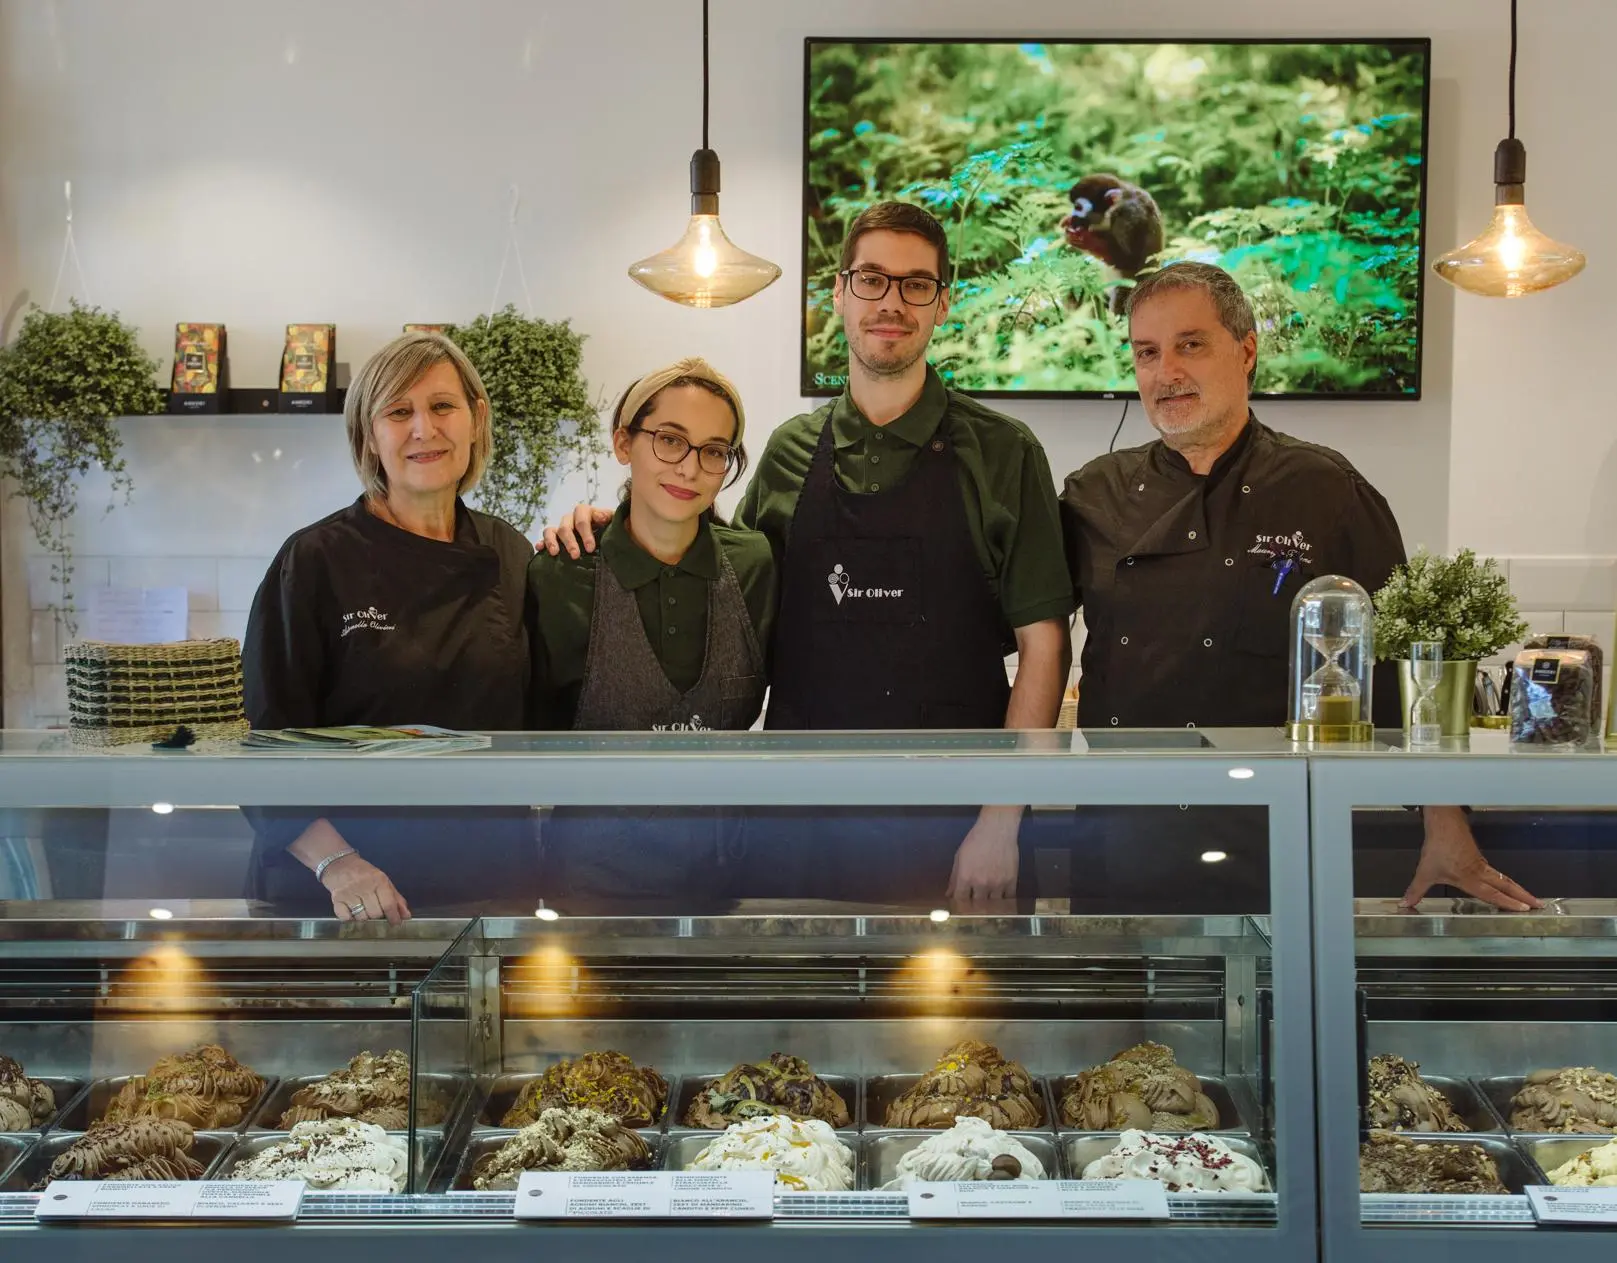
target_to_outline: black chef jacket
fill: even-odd
[[[1398,526],[1384,498],[1337,452],[1277,433],[1250,417],[1246,428],[1204,477],[1161,441],[1096,459],[1068,478],[1061,500],[1065,545],[1089,633],[1082,655],[1079,722],[1083,728],[1277,727],[1286,721],[1289,615],[1295,593],[1313,578],[1334,573],[1352,578],[1373,595],[1405,557]],[[1071,888],[1075,911],[1152,912],[1268,912],[1268,831],[1264,808],[1185,807],[1081,809],[1075,822]],[[1398,725],[1397,675],[1389,665],[1375,670],[1372,710],[1378,726]],[[1223,863],[1202,863],[1200,855],[1215,849],[1228,853]]]
[[[246,713],[253,728],[420,723],[465,730],[519,730],[525,727],[529,655],[524,620],[525,577],[533,546],[506,522],[457,504],[454,541],[431,540],[386,523],[367,510],[362,498],[343,510],[292,535],[276,556],[254,600],[243,649]],[[313,804],[309,811],[251,811],[259,837],[251,894],[281,903],[306,902],[329,913],[330,900],[286,848],[316,816],[325,816],[361,854],[385,871],[413,906],[456,904],[501,894],[524,898],[535,877],[536,853],[529,812],[473,812],[463,809],[329,809]]]
[[[1234,445],[1201,477],[1161,441],[1098,458],[1068,478],[1061,499],[1064,539],[1088,633],[1082,656],[1079,721],[1082,727],[1272,727],[1285,723],[1290,603],[1304,583],[1326,574],[1346,575],[1373,595],[1405,559],[1399,528],[1384,498],[1337,452],[1272,431],[1252,417]],[[1373,701],[1378,726],[1398,725],[1397,675],[1377,669]]]

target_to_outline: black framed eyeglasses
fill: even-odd
[[[672,465],[680,465],[693,448],[697,449],[699,466],[706,473],[720,475],[727,473],[737,461],[737,452],[731,445],[719,442],[712,442],[696,446],[684,435],[675,430],[634,427],[633,433],[645,434],[653,438],[653,454],[662,462]]]
[[[886,296],[893,284],[897,284],[900,297],[906,305],[921,307],[930,306],[938,297],[943,282],[934,277],[918,275],[895,277],[876,269],[849,269],[839,273],[855,297],[865,301],[876,301]]]

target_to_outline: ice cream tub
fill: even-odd
[[[1509,1140],[1499,1137],[1476,1136],[1472,1137],[1457,1133],[1439,1134],[1424,1134],[1398,1133],[1399,1137],[1424,1145],[1470,1145],[1482,1148],[1493,1160],[1502,1182],[1511,1194],[1522,1194],[1527,1185],[1546,1183],[1526,1155]],[[1389,1194],[1361,1194],[1367,1197],[1406,1197],[1427,1195],[1416,1193],[1393,1193]],[[1431,1196],[1450,1197],[1457,1194],[1438,1194]]]
[[[664,1170],[687,1170],[705,1147],[718,1139],[724,1133],[686,1130],[678,1133],[671,1133],[664,1139],[661,1165]],[[837,1140],[854,1152],[854,1189],[861,1189],[870,1187],[863,1150],[865,1145],[857,1132],[844,1130],[835,1132]],[[788,1193],[786,1188],[778,1188],[781,1193]]]
[[[467,1143],[449,1191],[454,1192],[476,1192],[473,1181],[477,1163],[485,1156],[495,1152],[519,1133],[516,1129],[492,1129],[477,1131]],[[659,1169],[661,1165],[661,1147],[665,1142],[661,1133],[653,1129],[638,1129],[637,1134],[645,1140],[651,1151],[650,1169]]]
[[[1518,1133],[1513,1138],[1516,1147],[1522,1150],[1535,1169],[1533,1183],[1550,1185],[1549,1173],[1586,1152],[1617,1141],[1617,1137],[1570,1137],[1562,1135],[1528,1136]]]
[[[693,1102],[702,1091],[721,1078],[723,1074],[684,1075],[669,1098],[676,1104],[667,1114],[667,1126],[669,1131],[693,1131],[700,1135],[711,1137],[721,1129],[705,1129],[688,1127],[683,1121]],[[849,1112],[849,1125],[838,1130],[859,1130],[862,1125],[859,1101],[859,1083],[855,1078],[833,1074],[816,1074],[818,1078],[841,1097]]]
[[[34,1143],[0,1183],[0,1192],[28,1192],[36,1182],[45,1177],[56,1158],[80,1139],[83,1133],[53,1130]],[[202,1179],[211,1178],[221,1159],[238,1137],[236,1132],[198,1132],[194,1133],[193,1145],[189,1152],[204,1168]]]
[[[209,1175],[209,1179],[229,1179],[236,1168],[250,1159],[289,1139],[289,1133],[256,1131],[236,1140]],[[432,1133],[418,1133],[414,1163],[420,1185],[424,1188],[429,1180],[434,1162],[442,1147],[442,1137]],[[387,1135],[403,1144],[407,1143],[408,1132],[403,1130],[388,1130]],[[375,1196],[374,1190],[349,1190],[321,1189],[310,1191],[328,1192],[342,1194],[367,1192]]]
[[[125,1075],[96,1080],[61,1113],[52,1128],[81,1132],[102,1119],[113,1102],[127,1083],[145,1075]],[[227,1127],[209,1128],[210,1132],[241,1132],[262,1107],[264,1101],[276,1088],[277,1080],[266,1078],[264,1088],[255,1102],[246,1109],[240,1122]]]
[[[516,1102],[527,1085],[543,1077],[541,1073],[513,1073],[498,1076],[479,1085],[479,1090],[483,1095],[473,1123],[474,1132],[479,1133],[489,1129],[511,1131],[503,1122],[506,1114]],[[668,1104],[675,1100],[679,1085],[678,1080],[672,1080],[669,1087],[669,1095],[664,1106],[664,1116],[642,1131],[658,1132],[673,1122],[673,1115]]]
[[[29,1076],[52,1089],[56,1107],[55,1111],[40,1123],[24,1131],[41,1132],[58,1124],[88,1085],[88,1081],[81,1078],[41,1075]]]
[[[925,1077],[917,1073],[874,1076],[864,1080],[861,1103],[862,1131],[887,1130],[886,1121],[888,1108]],[[1033,1081],[1037,1096],[1037,1105],[1042,1114],[1042,1120],[1036,1130],[1051,1130],[1056,1113],[1049,1095],[1049,1085],[1044,1077],[1035,1077]]]
[[[1515,1135],[1552,1135],[1542,1128],[1516,1128],[1511,1125],[1512,1101],[1526,1083],[1526,1076],[1494,1077],[1471,1080],[1472,1085],[1481,1094],[1500,1120],[1498,1127]],[[1614,1132],[1591,1131],[1575,1133],[1552,1133],[1558,1135],[1584,1135],[1612,1139]]]
[[[441,1128],[454,1119],[469,1089],[469,1081],[463,1076],[448,1074],[424,1074],[415,1075],[416,1085],[426,1086],[430,1107],[417,1120],[417,1127]],[[249,1117],[251,1121],[247,1130],[251,1134],[287,1131],[280,1123],[296,1092],[305,1087],[322,1082],[330,1077],[328,1073],[285,1078],[277,1081],[265,1094]]]
[[[1447,1099],[1457,1115],[1470,1129],[1470,1134],[1502,1133],[1507,1129],[1502,1117],[1475,1084],[1465,1079],[1426,1074],[1420,1075],[1424,1081]],[[1401,1132],[1405,1135],[1421,1135],[1423,1140],[1429,1133]],[[1468,1133],[1430,1133],[1440,1135],[1463,1135]]]
[[[1071,1179],[1083,1179],[1086,1167],[1109,1154],[1121,1143],[1121,1132],[1091,1133],[1067,1132],[1060,1139],[1061,1152]],[[1265,1178],[1268,1193],[1275,1189],[1272,1171],[1260,1148],[1251,1138],[1237,1135],[1219,1134],[1216,1138],[1232,1151],[1257,1163]],[[1197,1195],[1225,1197],[1250,1195],[1240,1192],[1217,1192]],[[1157,1133],[1178,1137],[1181,1133]]]
[[[0,1134],[0,1187],[4,1187],[4,1179],[37,1139],[32,1133]]]
[[[931,1130],[887,1131],[865,1136],[864,1164],[866,1186],[871,1189],[879,1189],[897,1178],[900,1159],[927,1140],[941,1134]],[[1043,1166],[1046,1179],[1052,1180],[1062,1178],[1056,1140],[1047,1132],[1007,1132],[1001,1133],[1020,1142]]]
[[[1197,1075],[1202,1091],[1218,1110],[1219,1127],[1187,1129],[1222,1135],[1228,1133],[1250,1135],[1257,1131],[1256,1120],[1238,1102],[1236,1093],[1225,1077]],[[1070,1086],[1077,1082],[1079,1074],[1051,1076],[1047,1081],[1052,1108],[1051,1115],[1057,1129],[1062,1132],[1088,1131],[1089,1129],[1068,1126],[1062,1120],[1060,1112],[1061,1103]],[[1162,1133],[1180,1130],[1159,1127],[1149,1129]]]

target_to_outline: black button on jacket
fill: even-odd
[[[1339,453],[1285,436],[1252,420],[1206,477],[1193,473],[1183,458],[1159,441],[1096,459],[1068,478],[1060,501],[1065,542],[1088,632],[1082,658],[1079,722],[1084,727],[1216,727],[1273,726],[1285,723],[1289,609],[1299,587],[1322,574],[1346,574],[1374,595],[1405,556],[1398,526],[1385,500]],[[1398,726],[1397,674],[1377,669],[1374,704],[1377,725]]]

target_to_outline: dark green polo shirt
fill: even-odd
[[[608,564],[619,583],[635,597],[645,635],[671,684],[683,691],[695,686],[701,675],[707,643],[708,588],[720,577],[719,550],[723,551],[734,571],[761,649],[767,652],[777,601],[775,564],[769,542],[757,532],[705,522],[690,548],[676,565],[666,566],[636,544],[626,525],[628,509],[625,503],[600,534],[597,551],[576,560],[539,551],[529,564],[527,576],[527,611],[533,663],[532,722],[537,729],[570,729],[574,722],[589,648],[598,564]]]
[[[902,481],[925,444],[941,431],[953,441],[969,531],[982,569],[1012,629],[1072,614],[1076,604],[1064,555],[1056,491],[1043,448],[1024,424],[947,389],[930,367],[923,394],[910,410],[884,427],[872,424],[858,410],[847,392],[819,410],[789,420],[772,433],[735,516],[738,523],[764,533],[778,556],[783,557],[792,520],[818,438],[828,415],[832,423],[835,474],[845,490],[875,494]]]

